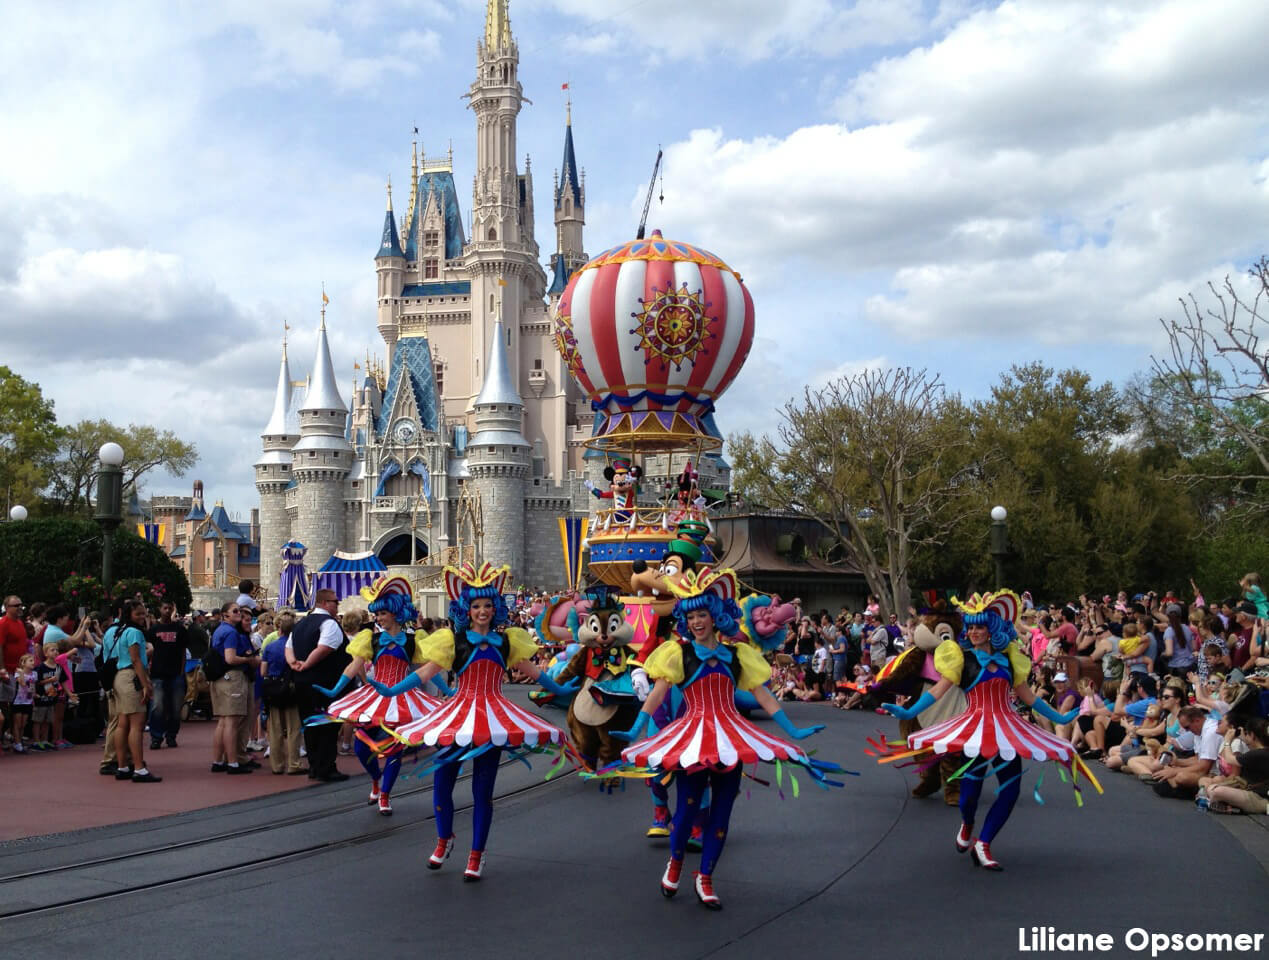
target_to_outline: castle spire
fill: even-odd
[[[484,382],[475,403],[476,407],[501,405],[523,407],[523,402],[515,386],[510,373],[506,353],[506,336],[499,306],[499,313],[495,321]],[[520,442],[525,443],[521,437]]]
[[[392,202],[391,182],[389,177],[387,185],[387,205],[380,247],[375,259],[389,257],[404,257],[399,240]]]
[[[490,50],[496,50],[504,46],[509,46],[512,40],[508,8],[508,0],[487,0],[487,9],[485,33],[485,47]]]
[[[346,411],[346,407],[337,388],[336,378],[328,341],[325,320],[325,305],[326,297],[323,293],[322,318],[318,333],[317,347],[310,381],[301,411],[326,411],[333,410]]]
[[[287,421],[292,399],[292,383],[284,333],[280,370],[275,395],[275,400],[270,418],[263,432],[262,437],[287,435],[292,432],[288,427]]]

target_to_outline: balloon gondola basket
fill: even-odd
[[[703,429],[700,419],[696,415],[670,411],[630,411],[606,416],[593,436],[585,442],[586,447],[614,456],[630,457],[634,452],[641,454],[693,451],[698,455],[722,449],[722,440]]]

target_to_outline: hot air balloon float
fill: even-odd
[[[648,454],[688,453],[696,457],[720,449],[722,442],[708,427],[717,402],[735,378],[747,358],[754,339],[754,303],[739,274],[717,256],[693,244],[666,239],[656,230],[650,236],[621,244],[595,257],[572,276],[559,302],[554,320],[556,346],[571,374],[589,398],[597,419],[588,447],[603,453],[614,468],[631,467]],[[632,566],[637,559],[656,566],[676,536],[677,510],[667,505],[648,506],[602,500],[588,540],[590,573],[594,578],[622,590],[629,590]],[[714,563],[712,534],[703,541],[701,564]],[[650,598],[622,597],[632,617],[639,618],[639,606]]]

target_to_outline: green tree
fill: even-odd
[[[102,419],[84,420],[65,430],[52,469],[47,497],[63,512],[86,513],[92,504],[99,465],[97,452],[104,443],[114,441],[123,448],[125,456],[122,466],[124,490],[137,489],[142,477],[160,466],[171,476],[183,476],[197,462],[198,456],[194,446],[182,440],[173,431],[161,431],[152,426],[131,424],[124,429]]]
[[[939,542],[973,501],[976,462],[971,455],[966,413],[958,398],[947,394],[939,378],[920,369],[868,370],[833,380],[821,389],[806,388],[801,399],[784,405],[776,439],[740,434],[729,439],[729,451],[734,461],[733,484],[739,494],[750,502],[784,506],[816,519],[842,548],[846,557],[859,569],[886,612],[906,612],[911,600],[910,578],[917,549]]]
[[[11,504],[21,503],[34,510],[38,497],[38,492],[47,482],[51,464],[62,433],[56,422],[53,402],[45,398],[38,384],[27,381],[6,366],[0,365],[0,496],[4,497],[5,516]]]
[[[17,593],[28,604],[37,601],[60,602],[62,585],[73,573],[100,576],[102,561],[102,543],[98,524],[82,516],[50,516],[30,519],[24,522],[0,524],[0,594]],[[119,579],[142,578],[154,584],[162,584],[165,596],[171,598],[181,612],[187,612],[191,602],[190,586],[184,572],[158,547],[144,540],[125,528],[119,528],[114,537],[114,572]]]

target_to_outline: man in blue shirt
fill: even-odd
[[[1144,719],[1147,711],[1156,701],[1157,686],[1152,676],[1133,673],[1121,682],[1119,692],[1111,713],[1095,716],[1093,728],[1086,735],[1087,750],[1082,753],[1093,755],[1104,755],[1108,749],[1123,742],[1128,732],[1121,720],[1130,719],[1138,725]]]

